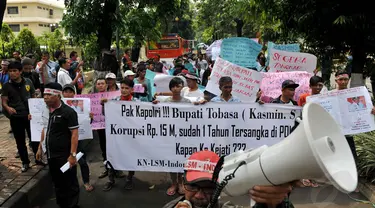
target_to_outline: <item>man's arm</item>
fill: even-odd
[[[75,152],[74,153],[78,152],[77,151],[78,141],[78,128],[71,130],[71,135],[72,133],[71,140],[71,153]]]

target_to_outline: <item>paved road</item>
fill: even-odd
[[[115,187],[109,192],[104,192],[101,190],[107,180],[105,179],[98,179],[98,176],[103,168],[100,156],[100,148],[97,140],[94,140],[90,146],[90,149],[88,155],[89,165],[91,169],[91,181],[95,188],[94,192],[88,193],[82,188],[81,193],[80,205],[84,208],[107,207],[145,208],[156,207],[154,208],[161,207],[173,198],[166,195],[165,192],[168,182],[169,175],[165,173],[136,172],[135,188],[131,191],[127,191],[123,189],[124,183],[124,179],[118,179]],[[330,186],[328,187],[318,188],[312,189],[308,188],[300,189],[296,189],[292,194],[291,199],[297,208],[366,208],[370,207],[369,205],[357,203],[352,200],[346,195],[339,192]],[[237,204],[249,206],[249,202],[246,196],[231,198],[223,196],[223,200],[230,200]],[[57,208],[54,197],[50,198],[41,208]],[[360,194],[353,194],[353,197],[364,199]],[[147,189],[153,184],[157,186],[152,190]],[[81,182],[80,173],[79,175],[79,179]]]

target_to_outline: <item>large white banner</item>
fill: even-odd
[[[91,125],[90,124],[91,119],[90,118],[90,99],[86,98],[67,98],[62,100],[71,107],[77,112],[79,125],[79,140],[89,139],[93,138]],[[32,141],[40,141],[41,137],[41,133],[43,128],[43,122],[48,122],[48,114],[46,105],[43,98],[34,98],[28,100],[29,107],[32,118],[30,122],[31,128],[31,137]]]
[[[257,71],[236,65],[230,62],[220,58],[216,61],[209,80],[206,87],[206,90],[216,95],[220,95],[221,91],[219,88],[219,82],[220,78],[224,76],[228,76],[232,78],[233,82],[233,87],[232,94],[237,97],[242,101],[255,102],[256,98],[256,95],[259,90],[260,85],[262,78],[262,74]]]
[[[332,91],[325,94],[314,95],[307,97],[307,102],[312,102],[317,103],[324,107],[327,112],[329,112],[339,125],[345,135],[355,134],[367,132],[375,130],[375,126],[374,117],[371,113],[373,106],[370,95],[367,89],[363,86],[361,87],[351,88],[346,90]]]
[[[311,54],[306,53],[292,52],[285,51],[273,49],[271,49],[270,52],[270,60],[269,65],[270,69],[269,72],[279,72],[300,71],[306,71],[310,73],[314,73],[312,72],[316,69],[317,63],[317,57]]]
[[[191,104],[180,104],[162,103],[156,104],[139,102],[119,101],[109,101],[105,106],[105,113],[107,144],[107,160],[118,170],[150,171],[165,172],[183,172],[183,164],[192,153],[206,149],[216,152],[220,156],[227,155],[240,150],[255,148],[265,145],[274,145],[289,135],[294,123],[295,118],[302,112],[300,107],[286,105],[268,104],[260,105],[256,103],[224,104],[209,103],[205,105],[195,106]]]

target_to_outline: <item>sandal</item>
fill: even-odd
[[[319,185],[316,181],[310,180],[311,181],[311,185],[314,189],[315,188],[319,187]]]
[[[310,180],[308,179],[302,179],[301,181],[305,187],[310,187],[312,184]]]
[[[93,191],[94,189],[94,188],[91,184],[87,183],[88,184],[84,184],[85,188],[86,191],[89,192]]]
[[[177,188],[176,185],[172,185],[172,186],[168,188],[166,194],[169,196],[174,196],[176,193]]]

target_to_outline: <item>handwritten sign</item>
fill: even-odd
[[[105,98],[109,100],[115,97],[120,96],[120,91],[115,91],[113,92],[107,92],[101,93],[87,94],[77,95],[74,97],[81,98],[88,98],[90,99],[91,107],[91,112],[93,115],[93,120],[91,124],[92,129],[94,130],[101,129],[105,129],[105,118],[103,114],[102,113],[102,105],[100,104],[100,100]]]
[[[271,49],[282,50],[280,51],[296,52],[300,52],[300,45],[298,44],[276,44],[270,41],[269,40],[267,47],[267,61],[266,65],[268,66],[269,65],[270,57],[271,57],[270,53]]]
[[[344,90],[332,91],[325,94],[320,94],[307,97],[307,102],[311,102],[320,104],[335,120],[340,127],[342,131],[345,135],[349,135],[354,134],[363,133],[375,130],[375,126],[374,117],[371,113],[373,106],[370,95],[367,89],[363,86],[361,87],[352,88]]]
[[[237,97],[242,101],[255,102],[257,92],[258,92],[261,80],[261,74],[254,70],[249,69],[233,64],[230,62],[220,58],[218,58],[216,62],[212,71],[210,79],[206,87],[206,90],[214,94],[218,95],[222,94],[219,88],[219,79],[223,76],[227,76],[231,77],[233,81],[233,85],[232,94]]]
[[[270,72],[262,73],[263,78],[261,82],[260,88],[263,92],[262,97],[262,101],[265,96],[265,100],[270,100],[266,97],[270,97],[274,99],[280,96],[281,94],[282,87],[282,83],[286,80],[292,80],[296,83],[300,85],[296,90],[295,93],[294,100],[298,100],[301,94],[310,92],[309,83],[310,78],[313,76],[312,74],[307,72],[301,71],[296,71],[294,72],[282,72],[284,73]]]
[[[133,88],[134,93],[144,93],[145,89],[142,84],[135,84]]]
[[[232,38],[224,39],[221,46],[221,50],[220,54],[221,58],[238,65],[240,66],[247,67],[257,67],[257,64],[256,59],[262,48],[262,45],[261,45],[250,39],[246,38],[235,37],[237,38]]]
[[[279,50],[271,49],[270,56],[271,54],[269,66],[270,68],[269,72],[276,72],[297,71],[306,71],[312,73],[316,69],[317,61],[317,57],[311,54],[306,53],[292,52],[283,51]]]

